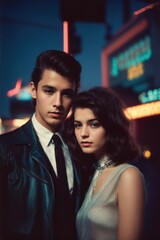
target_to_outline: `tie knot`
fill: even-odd
[[[62,142],[60,138],[57,134],[54,134],[52,138],[54,142],[55,145],[60,145],[61,147],[62,143]]]

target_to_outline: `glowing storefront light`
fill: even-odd
[[[159,115],[160,113],[160,101],[155,101],[157,102],[152,102],[138,105],[136,106],[128,107],[125,111],[126,116],[131,120],[137,119],[140,118],[147,117],[155,115]]]
[[[151,151],[149,149],[145,149],[143,152],[143,156],[147,159],[151,158]]]

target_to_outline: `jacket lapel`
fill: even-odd
[[[44,152],[39,141],[36,133],[33,127],[31,120],[30,120],[20,128],[19,129],[18,128],[19,134],[16,135],[19,136],[15,139],[14,144],[15,145],[20,149],[27,152],[24,155],[27,157],[23,158],[23,167],[31,174],[35,177],[36,177],[40,180],[46,183],[51,183],[51,173],[49,172],[50,166],[49,168],[50,163],[48,158]]]

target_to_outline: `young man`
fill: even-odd
[[[61,51],[51,50],[40,53],[37,59],[35,67],[32,73],[32,78],[30,84],[31,93],[35,108],[35,112],[30,120],[20,128],[0,136],[0,240],[60,240],[67,239],[69,240],[76,239],[75,226],[75,215],[78,207],[79,195],[79,184],[75,165],[71,157],[63,135],[63,125],[71,106],[72,100],[78,89],[80,80],[81,66],[71,55]],[[60,158],[58,160],[55,153],[55,144],[53,136],[58,136],[62,151],[65,158],[65,168],[60,170],[60,175],[58,169]],[[67,174],[66,183],[61,184],[63,180],[59,179],[61,172]],[[68,194],[65,195],[64,185],[67,185]]]

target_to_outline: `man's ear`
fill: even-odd
[[[36,95],[37,91],[34,83],[32,82],[30,82],[30,92],[33,99],[36,99]]]

